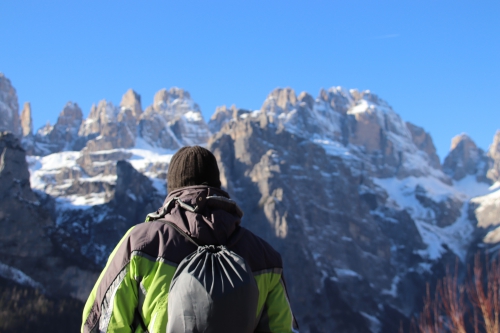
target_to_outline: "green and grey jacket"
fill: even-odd
[[[189,186],[174,191],[165,199],[165,205],[155,213],[147,216],[153,220],[132,227],[125,235],[111,254],[86,303],[83,314],[82,332],[166,332],[169,287],[177,266],[186,256],[197,249],[170,225],[162,222],[167,220],[197,241],[201,245],[224,245],[245,259],[253,273],[259,290],[258,306],[255,310],[255,332],[297,332],[298,327],[291,310],[284,281],[281,256],[265,241],[239,225],[243,213],[224,191],[206,186]]]

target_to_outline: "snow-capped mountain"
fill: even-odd
[[[243,224],[275,246],[283,255],[292,304],[301,325],[301,332],[398,332],[400,319],[404,322],[419,309],[426,281],[434,281],[457,256],[463,266],[478,247],[487,251],[495,250],[500,241],[499,217],[500,131],[487,152],[477,147],[469,137],[461,135],[453,139],[450,153],[441,165],[430,135],[422,128],[403,121],[390,105],[369,91],[348,90],[338,87],[322,90],[316,98],[305,92],[298,95],[290,88],[277,89],[270,93],[259,110],[219,107],[207,125],[188,92],[178,88],[160,90],[154,97],[153,104],[143,111],[140,96],[132,90],[126,91],[118,107],[109,101],[98,102],[85,120],[76,102],[66,104],[55,125],[47,125],[33,134],[31,128],[31,108],[26,103],[19,119],[16,92],[5,77],[0,76],[0,111],[10,116],[1,129],[12,131],[14,135],[3,134],[0,141],[3,151],[0,166],[0,193],[3,197],[0,213],[2,244],[30,242],[34,236],[40,239],[40,249],[21,257],[3,245],[0,276],[42,287],[47,293],[69,295],[83,300],[113,247],[130,226],[142,221],[145,215],[159,207],[166,193],[166,174],[171,156],[183,145],[204,145],[213,151],[219,162],[222,185],[239,204],[245,213]],[[72,274],[74,283],[60,287],[50,279],[53,273],[49,266],[60,274]],[[22,208],[28,214],[21,225],[2,223]],[[42,258],[51,252],[51,259],[40,259],[46,269],[35,270],[25,257]],[[16,141],[15,136],[21,139],[27,157]],[[22,230],[34,230],[35,234],[23,234]],[[25,192],[11,191],[16,185]],[[14,151],[16,158],[4,159]]]
[[[261,109],[224,120],[222,129],[211,139],[209,147],[220,158],[225,181],[224,185],[242,205],[248,221],[246,226],[281,247],[287,266],[292,268],[291,284],[303,322],[311,331],[382,332],[396,331],[400,321],[393,322],[394,317],[411,315],[419,304],[426,280],[430,280],[457,256],[465,264],[470,246],[480,240],[476,219],[469,204],[470,198],[489,193],[492,180],[476,176],[488,157],[474,158],[473,145],[466,146],[463,161],[443,172],[431,138],[423,129],[403,121],[386,102],[368,92],[331,88],[314,99],[304,92],[297,97],[292,89],[277,89],[268,96]],[[456,180],[452,177],[463,163],[477,165],[464,171],[464,177]],[[450,156],[460,155],[461,145],[453,144]],[[215,119],[221,122],[221,107]],[[323,309],[319,322],[317,308]]]

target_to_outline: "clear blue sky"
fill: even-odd
[[[425,128],[432,136],[442,159],[447,154],[452,136],[467,132],[481,148],[487,149],[496,130],[500,128],[500,1],[355,1],[130,1],[50,1],[1,1],[0,6],[0,70],[10,79],[17,90],[20,104],[30,100],[36,130],[49,120],[54,123],[64,104],[70,100],[78,103],[86,116],[93,104],[104,98],[118,104],[123,93],[131,87],[141,94],[143,107],[150,105],[156,90],[176,86],[188,90],[208,121],[217,106],[235,104],[241,108],[258,109],[269,92],[274,88],[290,86],[298,92],[307,91],[316,97],[320,89],[339,85],[348,88],[369,89],[387,101],[403,118]]]

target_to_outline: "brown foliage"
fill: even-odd
[[[434,295],[431,297],[430,288],[428,283],[424,303],[424,308],[417,319],[412,320],[410,331],[414,333],[444,333],[448,332],[459,333],[467,333],[467,329],[476,333],[482,332],[487,333],[500,333],[500,261],[499,256],[489,264],[486,256],[486,263],[483,268],[479,253],[475,255],[472,273],[470,269],[466,283],[458,283],[458,260],[453,274],[447,269],[445,277],[438,281]]]
[[[467,291],[470,299],[473,305],[474,317],[474,326],[477,333],[478,329],[478,316],[485,332],[489,333],[493,332],[497,333],[500,332],[499,318],[500,308],[499,290],[500,278],[500,268],[499,263],[500,259],[498,257],[492,261],[491,265],[486,265],[486,277],[483,276],[483,268],[480,261],[479,254],[476,254],[474,263],[473,274],[474,278],[469,280],[467,287]]]

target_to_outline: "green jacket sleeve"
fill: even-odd
[[[118,244],[111,254],[105,267],[97,281],[85,305],[83,315],[83,320],[81,329],[81,333],[101,332],[126,333],[133,332],[133,326],[134,318],[138,301],[137,284],[133,275],[133,264],[130,260],[130,253],[127,253],[127,248],[130,229]]]
[[[287,333],[298,332],[298,326],[294,317],[293,316],[288,297],[284,280],[282,275],[278,275],[273,284],[273,287],[269,290],[257,328],[256,332],[283,333]]]

